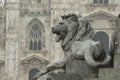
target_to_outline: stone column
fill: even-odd
[[[19,0],[6,0],[6,51],[5,64],[6,80],[18,80],[19,76],[18,77],[19,69],[19,53],[18,49],[19,51],[18,46],[18,32],[17,34],[18,30],[17,32],[18,29],[17,29],[19,25]]]
[[[116,38],[117,46],[116,53],[119,54],[120,54],[120,17],[118,17],[116,23]]]
[[[115,42],[113,43],[116,43],[115,50],[114,63],[114,68],[120,68],[120,16],[119,16],[116,21],[116,29],[115,38]],[[114,54],[114,53],[113,52],[113,54]]]

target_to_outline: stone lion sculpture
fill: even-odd
[[[34,79],[36,79],[41,76],[54,70],[64,68],[64,67],[66,64],[66,62],[73,60],[85,60],[89,66],[90,65],[92,67],[99,67],[109,64],[111,61],[111,55],[105,53],[104,48],[103,50],[103,45],[99,42],[94,41],[93,34],[93,30],[90,25],[86,20],[82,19],[83,18],[78,19],[77,15],[73,14],[70,14],[62,16],[62,21],[60,22],[52,28],[52,32],[55,34],[56,34],[56,39],[55,37],[56,42],[60,42],[61,40],[61,45],[63,50],[64,50],[65,59],[60,61],[61,62],[54,63],[49,65],[41,72],[37,73],[34,77]]]

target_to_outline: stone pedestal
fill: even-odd
[[[98,69],[97,68],[93,68],[88,65],[85,61],[77,60],[73,60],[75,61],[67,62],[66,65],[66,74],[77,74],[81,76],[82,77],[86,77],[91,78],[89,77],[93,78],[97,77],[98,71]]]
[[[59,73],[55,74],[50,74],[47,79],[50,80],[48,79],[53,80],[82,80],[80,76],[81,75],[74,74],[70,74],[62,73]]]
[[[120,69],[110,68],[102,68],[100,69],[99,70],[99,78],[116,78],[120,79]]]
[[[53,74],[55,73],[51,74],[51,72],[48,77],[49,78],[52,80],[83,80],[83,78],[89,78],[90,80],[90,78],[94,79],[94,78],[98,77],[98,69],[97,68],[93,68],[88,65],[85,61],[77,60],[73,60],[75,61],[67,62],[66,65],[66,73],[61,73]]]

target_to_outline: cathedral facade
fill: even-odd
[[[114,32],[116,28],[116,19],[117,17],[120,13],[120,0],[6,0],[1,4],[0,9],[0,76],[1,80],[32,80],[33,75],[39,71],[40,71],[50,63],[52,63],[59,60],[63,58],[63,52],[60,44],[55,42],[54,37],[54,36],[51,31],[51,28],[57,23],[61,20],[61,15],[69,14],[70,13],[74,13],[78,15],[79,17],[83,17],[89,21],[95,32],[94,37],[95,35],[95,40],[99,40],[103,42],[106,52],[110,51],[109,50],[109,46],[111,41],[111,37]]]

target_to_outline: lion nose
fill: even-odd
[[[54,32],[54,28],[52,28],[52,32]]]
[[[54,29],[53,27],[52,30]]]
[[[54,28],[54,26],[52,29],[53,32]]]

